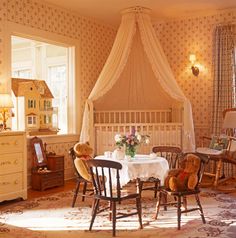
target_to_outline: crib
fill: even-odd
[[[177,109],[153,110],[141,110],[111,111],[94,111],[94,124],[95,146],[95,155],[103,154],[105,150],[106,151],[113,151],[116,147],[114,138],[116,134],[125,134],[130,133],[133,129],[143,135],[150,135],[150,144],[142,144],[138,149],[138,153],[142,153],[149,154],[153,146],[161,145],[172,146],[176,146],[182,148],[183,126],[183,117],[182,115],[183,109]]]

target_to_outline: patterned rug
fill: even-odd
[[[81,202],[81,197],[79,197],[75,208],[71,207],[73,191],[59,193],[54,195],[31,200],[23,201],[0,207],[0,238],[61,238],[74,238],[83,237],[87,238],[98,237],[112,237],[111,229],[112,225],[108,218],[107,212],[101,213],[96,217],[92,232],[88,231],[90,220],[92,199],[86,199],[86,202]],[[228,238],[236,238],[236,194],[225,194],[207,189],[203,189],[200,197],[203,207],[205,216],[207,223],[203,224],[198,212],[187,213],[189,215],[182,215],[181,230],[177,230],[176,208],[170,208],[166,211],[161,210],[157,221],[152,218],[155,210],[156,199],[153,199],[153,194],[148,192],[143,192],[142,206],[143,210],[143,219],[144,229],[139,231],[138,226],[139,226],[137,216],[128,217],[117,221],[117,237],[131,237],[156,238],[160,237],[191,238],[202,238],[211,237]],[[125,203],[118,206],[123,211],[130,211],[135,208],[134,203]],[[193,200],[188,201],[188,207],[194,205]]]

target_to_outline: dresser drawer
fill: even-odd
[[[23,153],[13,153],[11,154],[4,154],[0,155],[0,175],[13,173],[18,172],[24,171],[23,170]]]
[[[3,153],[7,153],[22,152],[24,147],[24,140],[22,136],[20,135],[16,135],[18,136],[1,136],[0,139],[0,154]]]
[[[22,190],[23,186],[23,174],[21,173],[17,173],[13,174],[5,175],[0,175],[0,194],[4,194],[18,191]]]
[[[53,156],[47,156],[47,165],[49,169],[55,171],[64,170],[64,156],[62,155],[57,155]]]
[[[39,173],[35,171],[35,172],[32,173],[32,188],[38,190],[43,190],[57,186],[62,186],[64,183],[64,171],[53,171],[46,173]]]
[[[63,172],[55,172],[53,176],[42,179],[42,184],[41,184],[44,189],[49,188],[56,186],[62,186],[64,183],[64,179]]]

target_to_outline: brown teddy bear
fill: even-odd
[[[165,180],[165,186],[171,190],[176,192],[180,191],[184,191],[190,189],[190,190],[195,188],[198,182],[198,173],[200,166],[200,158],[197,156],[193,154],[187,154],[181,163],[181,168],[177,169],[173,169],[168,172],[168,176]]]
[[[89,142],[84,143],[80,143],[80,142],[74,145],[74,151],[76,155],[76,159],[74,161],[75,166],[79,174],[85,179],[89,181],[91,181],[91,176],[89,172],[88,168],[85,161],[93,158],[91,156],[93,153],[93,149],[90,147]]]

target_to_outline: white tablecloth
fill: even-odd
[[[114,161],[116,161],[122,164],[122,168],[120,172],[120,180],[121,186],[125,185],[126,184],[131,180],[138,178],[142,180],[146,180],[151,177],[160,178],[162,185],[169,169],[169,167],[168,163],[166,159],[162,157],[158,157],[152,158],[148,155],[136,155],[135,157],[128,161],[124,159],[125,160],[116,160],[111,158],[107,158],[104,156],[98,156],[94,158],[97,159],[104,159]]]

